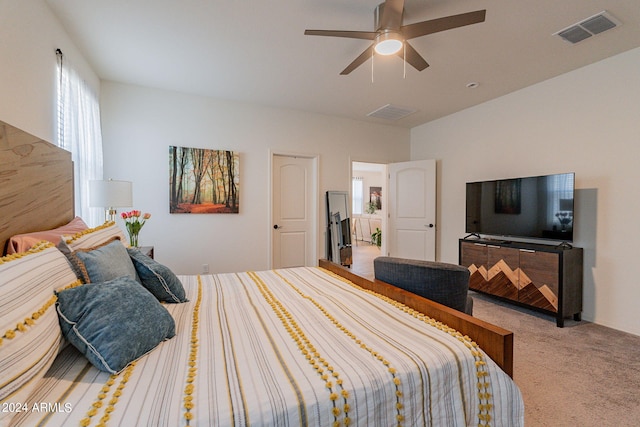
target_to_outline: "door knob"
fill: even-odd
[[[280,228],[277,224],[272,227],[275,229],[276,229]]]
[[[434,226],[435,225],[431,223],[429,224],[428,225],[429,228],[433,228]]]

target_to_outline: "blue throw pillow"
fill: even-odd
[[[97,282],[103,282],[123,276],[128,276],[137,280],[136,271],[127,252],[127,249],[118,238],[107,243],[97,247],[88,249],[80,249],[68,255],[68,258],[79,274],[84,283]]]
[[[160,301],[170,303],[182,303],[188,301],[183,285],[173,272],[167,267],[155,261],[155,260],[144,254],[138,248],[126,248],[132,261],[141,283],[146,288]]]
[[[63,335],[70,342],[98,369],[112,373],[118,373],[130,363],[152,350],[162,341],[171,338],[175,335],[175,323],[173,318],[157,299],[133,279],[125,276],[103,283],[87,284],[79,287],[67,289],[57,292],[58,299],[56,305]]]

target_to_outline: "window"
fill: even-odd
[[[363,198],[364,188],[363,183],[363,179],[359,177],[354,177],[352,180],[352,215],[361,215],[363,212],[364,199]]]
[[[67,59],[58,48],[56,52],[58,57],[58,90],[57,145],[71,152],[74,165],[75,213],[91,226],[99,225],[104,219],[101,209],[89,208],[88,197],[88,180],[103,179],[103,160],[99,102],[98,97],[75,70],[69,66]]]

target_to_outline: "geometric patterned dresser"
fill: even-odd
[[[470,269],[470,289],[556,316],[557,327],[564,327],[564,318],[571,316],[576,320],[581,320],[582,302],[583,254],[582,248],[476,239],[471,240],[459,239],[459,264]]]

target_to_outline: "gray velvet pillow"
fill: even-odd
[[[132,261],[141,283],[146,288],[160,301],[170,303],[182,303],[187,301],[183,285],[173,272],[167,267],[155,261],[155,260],[144,254],[138,248],[126,248]]]
[[[56,306],[63,335],[72,344],[97,368],[113,374],[122,370],[130,363],[154,349],[162,341],[171,338],[175,335],[175,322],[167,310],[158,302],[156,298],[133,279],[125,276],[103,283],[93,283],[57,292],[57,301]]]
[[[138,280],[136,270],[128,254],[127,249],[119,239],[114,239],[109,242],[97,247],[89,249],[80,249],[68,255],[69,260],[76,270],[84,283],[104,282],[118,277],[125,276]]]

